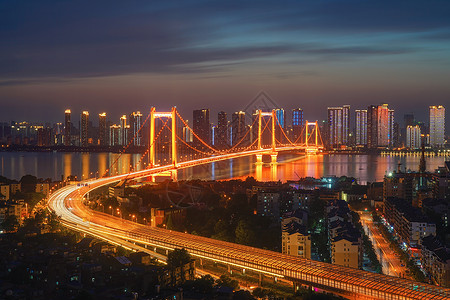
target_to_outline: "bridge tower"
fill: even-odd
[[[258,110],[258,149],[261,150],[262,148],[262,117],[267,116],[271,117],[271,141],[272,139],[271,147],[272,145],[271,161],[272,163],[276,163],[277,159],[276,144],[275,133],[275,109],[270,112],[263,112],[260,110]],[[257,154],[257,163],[262,163],[262,154]]]
[[[318,123],[317,121],[313,122],[308,122],[306,119],[305,125],[305,129],[306,133],[305,136],[305,140],[306,152],[317,152],[317,150],[319,146],[319,128]],[[310,141],[311,137],[310,135],[314,135],[314,144],[310,146]],[[309,127],[312,126],[313,128],[309,134]]]
[[[176,107],[172,107],[171,112],[156,112],[155,106],[150,109],[150,128],[149,149],[149,166],[151,167],[155,166],[155,119],[158,118],[163,118],[163,117],[171,119],[171,137],[172,159],[172,163],[175,168],[177,167],[177,157],[176,134]]]

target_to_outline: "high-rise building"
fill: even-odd
[[[72,127],[71,120],[71,110],[66,108],[65,113],[64,138],[64,145],[66,146],[70,146],[71,144],[71,125]]]
[[[115,124],[114,124],[109,127],[110,128],[109,135],[109,142],[110,146],[116,146],[120,145],[119,141],[120,131],[121,127],[119,125]]]
[[[218,123],[217,127],[215,131],[215,146],[219,148],[219,149],[223,149],[226,148],[229,143],[228,138],[228,124],[227,113],[223,111],[222,111],[218,113]]]
[[[406,129],[406,147],[410,149],[419,149],[421,146],[421,133],[420,128],[417,124],[416,126],[408,125]]]
[[[350,123],[350,105],[345,105],[342,107],[328,107],[328,143],[331,145],[347,145],[349,142],[350,129],[349,131]]]
[[[404,114],[404,125],[405,127],[403,128],[407,128],[409,126],[414,126],[415,124],[415,119],[414,114],[410,113],[408,114]]]
[[[300,138],[302,134],[304,123],[304,114],[302,109],[300,108],[296,108],[298,109],[293,109],[292,114],[292,118],[293,142],[297,141],[298,143],[302,142],[301,138]]]
[[[98,144],[102,146],[104,146],[108,144],[107,141],[107,133],[106,114],[105,112],[100,114],[99,115],[99,131],[98,135],[99,139]]]
[[[377,146],[388,146],[389,144],[389,112],[388,105],[386,104],[382,104],[377,107]]]
[[[368,107],[367,112],[367,144],[369,148],[384,147],[392,146],[393,142],[394,120],[394,111],[388,109],[388,104],[383,104],[376,106],[372,105]]]
[[[367,110],[356,110],[355,113],[356,128],[355,132],[356,138],[356,145],[358,145],[362,146],[367,145]]]
[[[130,139],[134,138],[133,143],[134,146],[142,146],[142,132],[144,131],[140,131],[140,129],[142,125],[142,120],[143,116],[141,112],[137,111],[138,112],[133,112],[130,116],[130,122],[129,127],[130,125]]]
[[[201,109],[199,110],[194,110],[193,113],[193,130],[196,135],[206,143],[209,144],[211,143],[210,130],[210,114],[209,109]],[[204,146],[202,142],[201,142],[196,138],[194,138],[194,144],[195,146],[203,148]]]
[[[80,144],[82,147],[86,147],[88,146],[89,132],[89,112],[87,111],[83,111],[81,115],[80,132]]]
[[[343,105],[342,110],[342,142],[343,144],[347,145],[349,144],[350,130],[350,105]]]
[[[328,142],[330,146],[343,144],[343,108],[341,107],[328,107],[328,138],[329,138]]]
[[[240,142],[243,137],[244,137],[246,128],[245,123],[245,112],[241,111],[232,114],[231,131],[232,129],[231,140],[231,145],[235,145]],[[243,146],[243,143],[239,144]]]
[[[388,146],[390,147],[394,147],[396,139],[395,128],[394,115],[394,111],[393,109],[389,109],[388,112]]]
[[[280,108],[282,109],[275,109],[275,112],[277,120],[278,125],[282,126],[280,127],[284,129],[285,129],[286,125],[285,118],[285,113],[284,109]]]
[[[129,136],[128,131],[129,133],[130,126],[127,122],[127,118],[126,115],[123,115],[120,119],[120,125],[119,140],[119,144],[124,146],[128,145],[129,140]]]
[[[443,147],[444,143],[445,125],[445,108],[441,105],[437,106],[429,106],[430,126],[430,145],[433,147]]]

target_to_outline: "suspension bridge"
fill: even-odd
[[[111,176],[109,172],[118,159],[114,161],[102,177],[85,181],[80,184],[67,186],[56,191],[50,196],[48,205],[61,219],[64,225],[73,229],[134,250],[150,251],[155,254],[156,248],[171,250],[183,247],[193,256],[256,272],[277,278],[282,278],[293,282],[295,287],[302,284],[315,287],[354,299],[449,299],[450,289],[398,278],[291,256],[275,252],[221,241],[139,224],[103,213],[89,210],[83,203],[83,199],[93,190],[123,180],[150,177],[169,172],[175,181],[177,170],[214,162],[255,155],[257,163],[261,163],[264,155],[270,155],[272,164],[276,164],[278,153],[288,151],[303,151],[312,155],[319,152],[323,147],[320,133],[317,122],[306,122],[302,132],[295,142],[291,140],[278,120],[274,109],[270,112],[257,111],[251,124],[236,143],[225,149],[215,147],[199,132],[195,132],[173,107],[170,112],[157,112],[153,107],[145,122],[149,122],[149,135],[148,148],[132,171],[128,173]],[[189,142],[178,133],[178,121],[192,133],[194,142]],[[148,168],[138,170],[138,165],[143,159],[148,159]],[[161,151],[170,156],[170,160],[162,159]],[[134,138],[144,127],[144,123],[141,128]],[[187,148],[191,152],[186,154]]]

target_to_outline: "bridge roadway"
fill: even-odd
[[[340,294],[355,299],[450,299],[450,289],[385,275],[304,259],[275,252],[212,239],[139,224],[103,213],[92,211],[81,203],[87,193],[99,187],[113,183],[126,178],[139,178],[167,171],[173,170],[174,166],[163,166],[111,177],[85,181],[79,185],[70,185],[58,190],[51,195],[49,201],[49,206],[62,220],[63,224],[73,229],[105,239],[117,244],[131,247],[131,243],[138,243],[146,246],[162,248],[169,250],[184,247],[192,256],[214,261],[292,281],[297,284],[304,284],[309,285]],[[185,168],[196,165],[243,156],[243,152],[238,155],[229,154],[187,162],[180,163],[177,168]],[[246,155],[268,153],[267,149],[247,151]],[[277,151],[285,151],[287,147],[277,149]]]

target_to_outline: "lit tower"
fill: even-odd
[[[350,144],[349,143],[350,127],[350,105],[343,105],[342,110],[342,143],[346,145]]]
[[[209,109],[201,109],[199,110],[194,110],[193,113],[193,130],[196,135],[206,143],[209,144],[211,143],[210,131],[210,114]],[[194,145],[198,148],[202,148],[206,147],[197,139],[194,139]]]
[[[222,111],[218,113],[218,124],[215,133],[216,134],[215,139],[216,146],[221,149],[224,149],[228,144],[228,124],[227,113],[223,111]]]
[[[430,146],[438,148],[443,147],[444,143],[445,121],[445,108],[441,105],[437,106],[429,106],[430,126]]]
[[[80,143],[82,147],[87,147],[88,145],[88,138],[89,118],[89,112],[87,111],[83,111],[81,115],[80,134]]]
[[[245,131],[246,127],[245,126],[245,112],[241,111],[233,113],[231,126],[232,126],[232,137],[231,143],[233,146],[237,144],[243,138]]]
[[[367,110],[357,110],[355,111],[356,129],[356,145],[367,145]]]
[[[142,133],[140,132],[139,131],[142,125],[142,120],[143,116],[141,112],[137,111],[138,112],[133,112],[130,116],[130,127],[132,138],[134,137],[134,142],[133,142],[135,146],[142,146]]]
[[[339,145],[343,143],[343,108],[341,107],[328,107],[328,125],[329,141],[328,141],[330,146],[337,145]]]
[[[120,119],[120,128],[119,139],[119,143],[124,146],[126,146],[128,143],[128,131],[130,127],[127,123],[127,120],[126,115],[123,115]]]
[[[65,112],[65,118],[64,137],[64,145],[66,146],[70,146],[71,144],[71,111],[70,109],[66,109]]]
[[[106,113],[104,112],[100,114],[99,115],[99,135],[98,133],[99,139],[99,145],[103,146],[107,145],[107,139],[106,141],[107,135]]]
[[[294,142],[296,141],[299,143],[301,143],[300,137],[302,133],[304,124],[304,114],[302,109],[300,108],[296,108],[298,109],[293,109],[292,114],[292,126],[293,132]]]

